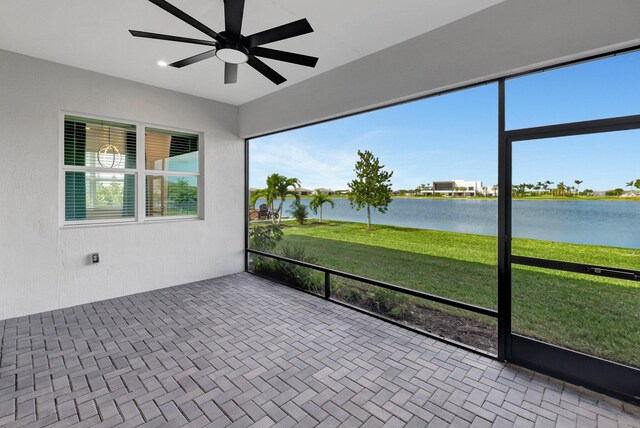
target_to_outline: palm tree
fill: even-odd
[[[531,192],[531,190],[536,186],[533,184],[528,183],[524,184],[524,185],[529,192],[530,194]]]
[[[625,183],[626,187],[632,188],[634,185],[634,180],[632,180],[630,181]]]
[[[284,203],[288,195],[293,195],[299,202],[299,195],[295,188],[300,187],[300,181],[296,178],[288,178],[280,174],[274,173],[267,178],[267,188],[269,196],[271,196],[271,203],[272,213],[277,213],[277,223],[280,224],[283,212]],[[274,210],[274,201],[280,198],[280,202],[277,210]],[[272,222],[276,224],[276,219],[272,215]],[[269,197],[266,198],[269,202]]]
[[[266,198],[266,205],[270,208],[270,212],[274,214],[274,203],[277,197],[274,187],[268,187],[263,189],[257,189],[251,192],[250,199],[250,205],[254,208],[258,199],[262,198]],[[275,218],[272,214],[272,223],[275,223]],[[268,179],[267,184],[268,186]]]
[[[536,190],[538,196],[540,196],[540,191],[543,187],[543,183],[539,181],[538,181],[534,187],[534,190]]]
[[[574,180],[574,183],[577,185],[576,189],[576,193],[579,193],[579,188],[580,184],[584,181],[582,180]]]
[[[318,189],[316,189],[315,193],[310,201],[309,206],[316,215],[319,208],[320,212],[320,223],[322,223],[322,212],[324,203],[329,203],[333,209],[335,205],[333,199],[327,194],[322,192]]]

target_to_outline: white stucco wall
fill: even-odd
[[[244,144],[237,136],[238,108],[229,105],[139,84],[0,50],[0,319],[7,318],[175,285],[236,272],[243,270],[243,230]],[[204,132],[205,220],[76,228],[72,229],[59,227],[59,136],[61,111],[70,111]],[[100,252],[101,263],[89,265],[86,258],[93,252]]]

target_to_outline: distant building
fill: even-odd
[[[488,189],[482,185],[482,181],[452,180],[447,181],[433,181],[431,189],[420,190],[420,195],[432,195],[437,194],[445,196],[476,196],[481,195],[486,196],[488,193]]]
[[[310,195],[314,193],[314,190],[300,187],[299,187],[297,188],[296,189],[296,193],[297,191],[298,195]]]
[[[334,195],[335,193],[332,189],[324,188],[317,188],[313,193],[315,194],[322,193],[330,195]]]

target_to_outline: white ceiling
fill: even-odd
[[[320,57],[315,69],[264,59],[271,66],[289,81],[276,86],[246,64],[239,67],[238,84],[223,85],[223,63],[215,57],[181,69],[157,67],[157,60],[172,62],[206,51],[208,47],[163,41],[134,38],[127,31],[131,29],[207,39],[203,34],[146,0],[0,0],[0,48],[122,78],[237,105],[253,100],[427,32],[496,4],[505,0],[246,0],[242,34],[247,35],[302,18],[307,18],[316,32],[264,46]],[[215,31],[223,31],[223,0],[168,0],[173,4],[207,25]]]

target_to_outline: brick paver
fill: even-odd
[[[263,279],[244,273],[0,322],[0,426],[169,426],[300,427],[504,426],[640,426],[639,408],[535,373],[477,355]]]

